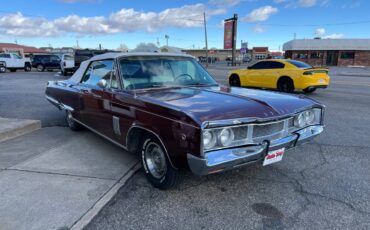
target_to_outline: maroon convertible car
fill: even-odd
[[[323,131],[323,105],[306,97],[257,90],[220,86],[198,62],[191,56],[181,54],[153,53],[108,53],[96,56],[82,63],[80,68],[70,79],[63,81],[50,81],[46,89],[46,98],[59,109],[66,111],[66,118],[69,126],[73,131],[85,127],[127,150],[141,155],[143,168],[148,179],[155,187],[162,189],[170,188],[178,184],[183,177],[184,170],[189,169],[196,175],[205,175],[231,169],[245,165],[259,162],[265,166],[282,160],[283,155],[286,150],[308,141]]]

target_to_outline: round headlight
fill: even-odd
[[[231,144],[234,139],[234,132],[230,129],[223,129],[219,134],[219,141],[222,146],[227,146]]]
[[[306,119],[304,113],[300,113],[299,115],[294,118],[294,126],[298,127],[299,128],[303,128],[306,124]]]
[[[314,123],[315,119],[315,115],[313,111],[311,110],[306,111],[304,112],[305,122],[308,125],[312,125]]]
[[[209,149],[215,146],[216,142],[216,138],[214,134],[210,131],[204,131],[203,134],[203,145],[205,149]]]

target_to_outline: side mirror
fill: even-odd
[[[106,88],[107,86],[107,81],[104,79],[100,79],[97,84],[98,86],[102,88]]]

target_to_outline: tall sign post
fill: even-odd
[[[206,59],[206,67],[208,67],[208,42],[207,31],[206,20],[206,16],[205,11],[203,15],[204,17],[204,23],[205,39],[205,43]]]
[[[233,14],[235,15],[231,18],[224,20],[224,49],[232,49],[232,66],[235,66],[236,64],[236,51],[237,31],[237,22],[238,16],[237,14]]]

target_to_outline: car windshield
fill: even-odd
[[[218,85],[216,81],[208,74],[202,66],[192,58],[185,57],[157,56],[134,56],[121,59],[120,62],[120,66],[124,88],[127,89],[140,89],[160,87],[195,86],[193,85],[202,86],[207,86]]]
[[[303,62],[292,60],[288,60],[286,61],[293,65],[297,67],[298,68],[306,69],[307,68],[312,68],[312,66]]]
[[[65,55],[64,58],[64,60],[74,60],[74,57],[69,55]]]

